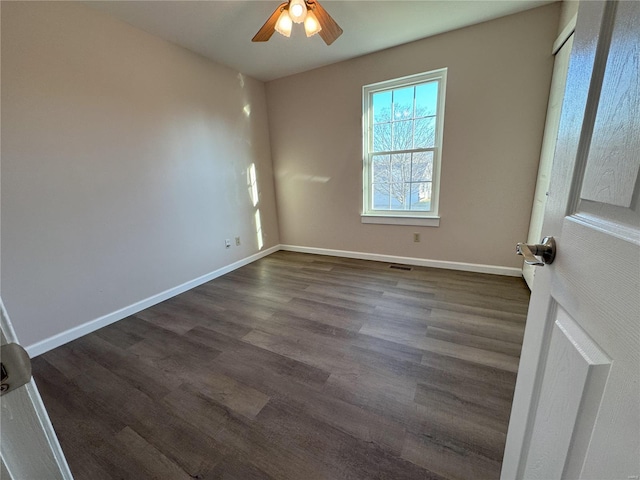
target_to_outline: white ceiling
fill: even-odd
[[[322,5],[344,30],[344,34],[330,46],[325,45],[319,35],[306,39],[302,25],[295,25],[290,39],[275,33],[267,43],[254,43],[250,40],[282,0],[236,1],[112,1],[86,1],[86,5],[108,13],[132,25],[260,80],[267,81],[359,56],[434,35],[544,5],[554,0],[414,0],[408,1],[322,0]]]

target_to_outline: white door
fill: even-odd
[[[640,475],[640,175],[640,1],[606,2],[585,1],[580,4],[552,173],[551,185],[542,233],[556,237],[557,251],[554,263],[538,269],[532,294],[503,463],[502,479],[637,479]]]
[[[0,399],[0,455],[1,465],[0,474],[2,479],[20,480],[41,479],[73,479],[33,379],[30,382],[14,390],[7,391]],[[16,337],[0,297],[0,344],[17,343]],[[6,365],[11,380],[10,367]]]

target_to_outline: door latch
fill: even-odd
[[[530,245],[525,243],[518,243],[516,246],[516,253],[523,256],[526,264],[536,266],[542,266],[551,264],[554,260],[556,252],[556,244],[553,237],[544,237],[541,244]],[[537,258],[535,258],[540,256],[541,260]]]
[[[0,346],[0,395],[3,395],[24,385],[30,381],[32,372],[31,367],[31,363],[29,355],[23,347],[15,343],[11,343]]]

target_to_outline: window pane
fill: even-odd
[[[408,193],[408,184],[395,182],[395,183],[391,184],[391,208],[398,210],[407,209],[409,204]]]
[[[373,183],[386,183],[390,182],[390,155],[375,155],[372,160],[373,178]]]
[[[436,115],[437,111],[437,104],[438,82],[433,81],[416,87],[416,117],[420,117]]]
[[[391,181],[395,183],[404,183],[410,181],[411,171],[411,154],[407,153],[408,154],[396,154],[391,156]]]
[[[436,127],[435,117],[427,117],[429,118],[417,119],[415,121],[415,141],[414,148],[429,148],[435,146],[435,125]]]
[[[388,122],[391,121],[392,99],[392,91],[386,91],[373,94],[373,119],[374,123]]]
[[[401,89],[393,90],[393,120],[401,120],[413,118],[414,94],[415,87],[407,87]]]
[[[374,126],[373,152],[377,152],[388,151],[392,150],[391,137],[392,123],[375,124]]]
[[[390,206],[390,184],[373,184],[373,209],[382,210],[388,210]]]
[[[431,210],[431,190],[432,182],[422,182],[418,183],[411,183],[411,209],[414,210],[428,211]]]
[[[432,180],[433,168],[433,152],[421,152],[412,154],[412,169],[411,182],[423,182]]]
[[[413,123],[412,119],[407,121],[393,122],[393,135],[392,150],[407,150],[413,148]]]

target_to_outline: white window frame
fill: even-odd
[[[363,204],[361,216],[362,223],[430,226],[439,226],[439,204],[441,160],[444,119],[447,67],[437,70],[408,76],[363,86]],[[433,151],[433,159],[431,203],[431,210],[427,212],[415,210],[373,210],[371,189],[372,181],[372,171],[371,164],[373,145],[373,115],[372,100],[375,93],[412,86],[434,81],[438,81],[438,90],[435,140],[433,148],[414,149],[417,151]]]

